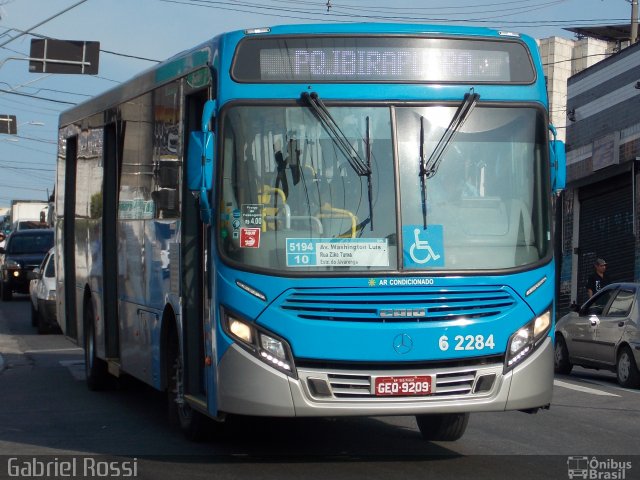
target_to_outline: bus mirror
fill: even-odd
[[[551,140],[550,145],[551,171],[551,179],[552,189],[557,192],[558,192],[564,189],[566,184],[566,157],[564,141],[558,140]]]
[[[553,192],[560,192],[566,187],[566,156],[565,145],[563,141],[557,139],[557,131],[555,127],[550,124],[549,129],[553,137],[549,144],[550,149],[551,177],[551,184]]]
[[[190,135],[188,148],[187,163],[187,185],[189,190],[199,192],[203,188],[207,191],[211,190],[212,186],[214,155],[214,134],[209,131],[193,131]]]
[[[217,108],[217,102],[214,100],[207,100],[204,105],[203,109],[201,127],[201,131],[206,131],[210,130],[209,127],[209,122],[213,117]]]

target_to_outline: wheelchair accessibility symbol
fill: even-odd
[[[444,259],[443,232],[442,225],[429,225],[427,229],[424,229],[415,225],[403,226],[404,260],[405,266],[413,266],[417,267],[422,266],[444,266]]]

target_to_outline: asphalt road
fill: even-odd
[[[457,442],[425,442],[421,438],[413,417],[338,418],[310,419],[233,418],[222,432],[203,443],[191,443],[167,423],[165,396],[133,380],[124,380],[118,388],[104,392],[91,392],[85,387],[82,350],[61,335],[39,335],[30,324],[28,297],[17,297],[15,301],[0,304],[0,478],[44,478],[33,474],[34,462],[46,460],[64,474],[64,462],[75,462],[75,474],[50,478],[88,478],[101,473],[119,473],[110,478],[120,478],[134,466],[136,478],[165,479],[195,478],[264,479],[388,479],[459,478],[488,479],[569,478],[569,473],[597,476],[584,478],[640,478],[640,391],[619,388],[612,373],[578,369],[570,376],[556,376],[552,409],[533,415],[516,412],[472,414],[466,435]],[[84,470],[83,461],[102,462],[104,470]],[[110,461],[117,470],[108,471]]]

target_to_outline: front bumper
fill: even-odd
[[[18,270],[19,274],[18,276],[13,275],[16,270],[10,270],[6,272],[5,279],[5,284],[8,288],[11,291],[23,294],[29,293],[29,287],[30,281],[28,278],[28,270]]]
[[[297,368],[298,378],[294,379],[277,371],[235,345],[229,348],[219,363],[218,392],[218,409],[222,412],[250,415],[291,417],[376,415],[410,415],[431,413],[476,412],[530,409],[550,405],[553,381],[553,345],[549,337],[533,354],[514,369],[503,375],[503,363],[444,368],[393,370],[368,370]],[[406,376],[411,375],[435,375],[435,390],[433,395],[418,397],[377,397],[373,395],[373,379],[377,376]],[[310,386],[309,379],[318,379],[331,385],[330,396],[318,396]],[[477,390],[480,379],[494,376],[490,388]]]

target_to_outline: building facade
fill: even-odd
[[[567,80],[566,113],[567,175],[567,188],[558,199],[557,238],[557,251],[559,255],[559,289],[557,299],[557,313],[564,314],[572,302],[583,303],[587,298],[585,285],[587,278],[593,271],[593,263],[598,258],[604,258],[608,263],[608,271],[611,281],[640,281],[640,243],[638,239],[637,205],[640,199],[637,186],[638,163],[640,156],[640,44],[635,44],[609,55],[585,69],[577,69]],[[587,51],[580,55],[589,58],[593,53]]]

